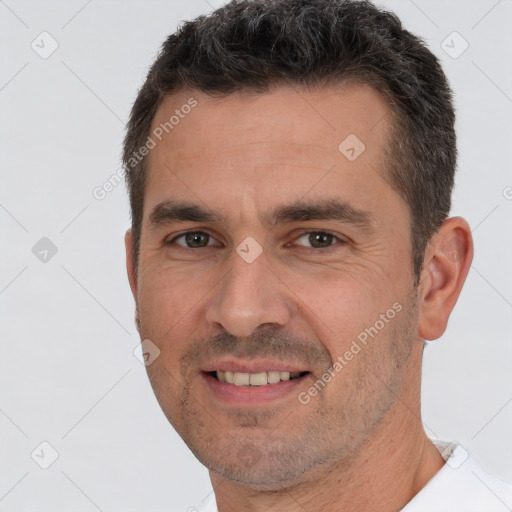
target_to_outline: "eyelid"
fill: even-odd
[[[214,240],[218,242],[215,237],[205,230],[201,229],[194,229],[192,230],[187,230],[181,233],[175,235],[169,240],[165,239],[163,244],[167,245],[174,244],[185,249],[194,249],[194,248],[179,244],[176,243],[176,240],[185,236],[191,233],[197,234],[197,233],[206,235],[209,237],[209,241]],[[219,243],[217,244],[209,244],[204,247],[210,247],[216,245],[222,245]]]
[[[343,245],[349,243],[349,240],[329,231],[325,230],[320,230],[307,230],[302,232],[295,236],[293,242],[296,242],[300,238],[306,235],[315,234],[321,234],[328,235],[339,242],[339,244],[332,244],[327,247],[323,248],[310,247],[298,245],[307,249],[312,249],[317,251],[324,250],[324,251],[335,247],[340,244]]]
[[[307,249],[312,249],[316,251],[325,250],[335,247],[340,244],[343,245],[349,243],[348,239],[326,230],[313,230],[304,230],[294,237],[292,243],[296,242],[298,239],[306,235],[315,234],[319,233],[331,236],[334,239],[338,241],[338,244],[333,244],[323,248],[309,247],[300,245],[298,246]],[[198,233],[207,235],[210,239],[218,242],[215,237],[206,230],[198,229],[187,230],[172,237],[172,240],[165,240],[164,244],[174,244],[185,249],[199,249],[197,248],[193,248],[186,245],[177,244],[176,240],[191,233]],[[217,244],[209,244],[203,247],[198,247],[201,248],[222,245],[221,242]],[[287,244],[288,247],[291,244]]]

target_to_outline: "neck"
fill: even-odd
[[[425,434],[420,413],[420,389],[421,369],[414,362],[409,369],[409,377],[419,382],[406,382],[402,389],[412,391],[404,391],[368,440],[351,460],[337,463],[327,469],[314,470],[315,474],[303,475],[303,481],[291,483],[280,490],[268,491],[259,491],[225,479],[217,473],[210,472],[219,512],[244,511],[250,512],[271,511],[295,511],[312,510],[354,512],[377,510],[381,512],[396,512],[406,505],[444,465],[444,461],[436,448]]]

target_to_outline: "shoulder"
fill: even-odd
[[[432,440],[445,460],[445,465],[409,503],[401,512],[425,512],[433,510],[440,512],[453,512],[457,511],[472,512],[504,512],[512,510],[512,485],[489,474],[484,470],[467,449],[460,444]]]

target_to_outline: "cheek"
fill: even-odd
[[[341,271],[335,272],[330,271],[323,276],[294,275],[294,284],[292,289],[297,298],[296,303],[299,310],[298,314],[307,320],[317,333],[321,341],[327,345],[329,350],[338,352],[364,329],[375,322],[379,318],[379,314],[385,312],[393,303],[389,282],[385,283],[370,278],[362,278],[360,273],[345,272]]]
[[[146,267],[139,278],[138,299],[140,322],[140,334],[142,339],[148,339],[158,347],[159,356],[145,368],[156,397],[169,421],[178,429],[182,423],[181,410],[182,395],[186,380],[181,373],[181,358],[198,325],[201,300],[205,292],[198,287],[194,279],[179,272],[163,271]]]
[[[211,289],[200,274],[179,272],[174,271],[147,271],[139,281],[138,296],[138,303],[141,326],[141,336],[152,340],[164,354],[166,359],[171,355],[176,361],[182,352],[186,342],[199,323],[199,316],[208,295],[207,291]]]
[[[197,267],[181,269],[160,267],[158,268],[145,270],[144,275],[140,278],[138,294],[139,305],[143,307],[146,313],[152,315],[156,319],[164,320],[169,326],[179,321],[187,316],[187,311],[193,314],[202,301],[206,298],[208,291],[214,287],[215,282],[208,277],[212,274]]]

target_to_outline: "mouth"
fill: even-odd
[[[201,372],[206,391],[210,398],[220,405],[237,408],[241,407],[246,408],[269,406],[279,400],[290,400],[297,395],[311,374],[311,371],[304,371],[298,367],[274,361],[262,361],[254,362],[226,360],[213,363]]]
[[[272,370],[253,373],[216,370],[207,373],[220,382],[230,384],[235,386],[254,387],[266,386],[301,378],[309,373],[308,371],[299,372],[295,372]]]

